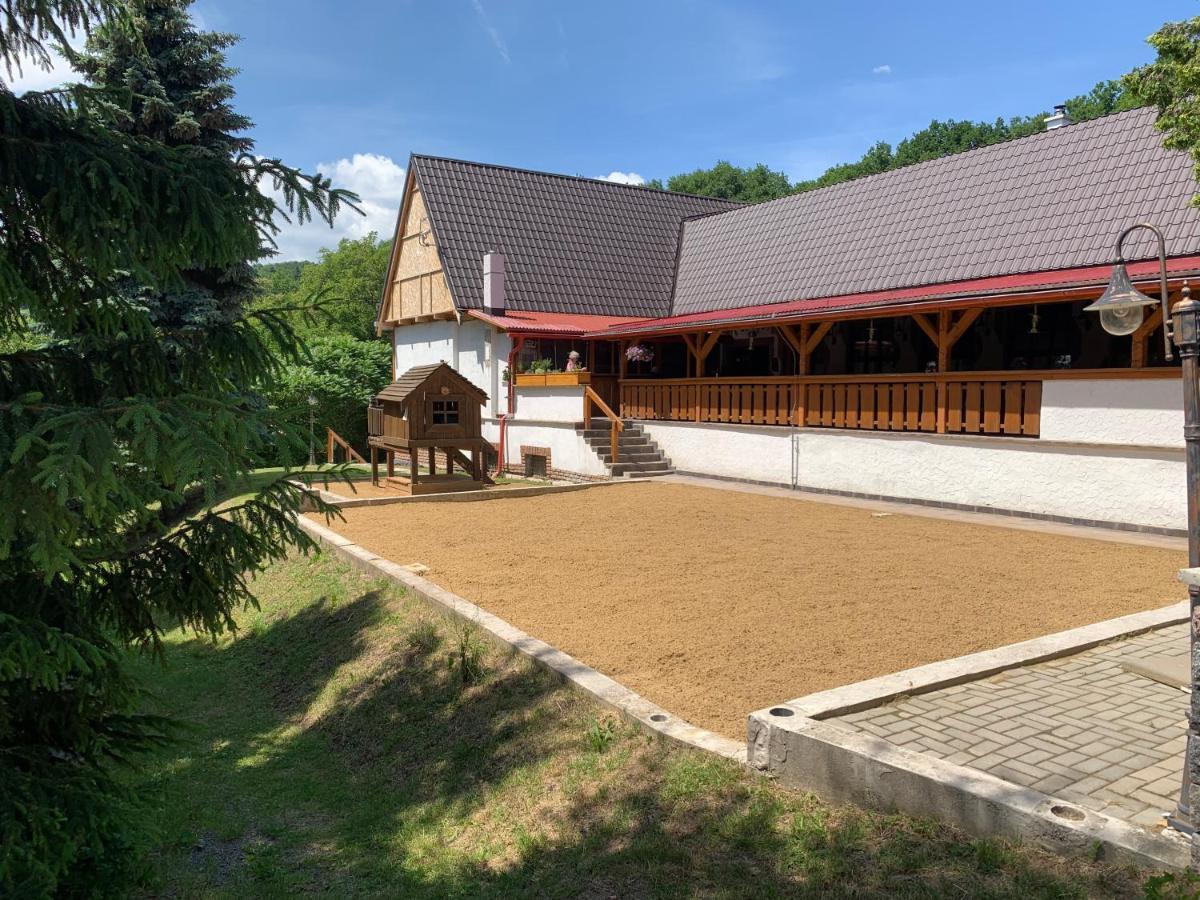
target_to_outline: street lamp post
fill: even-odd
[[[1101,325],[1112,335],[1130,334],[1142,324],[1146,309],[1160,302],[1163,315],[1165,359],[1172,360],[1172,342],[1179,353],[1182,365],[1187,494],[1189,567],[1200,567],[1200,303],[1192,299],[1188,285],[1184,285],[1181,301],[1169,310],[1165,240],[1160,230],[1149,223],[1139,223],[1123,231],[1117,240],[1117,256],[1110,282],[1103,295],[1085,310],[1099,313]],[[1196,839],[1192,813],[1200,801],[1200,585],[1189,584],[1190,628],[1190,668],[1191,696],[1188,720],[1188,737],[1179,802],[1175,815],[1169,817],[1172,826],[1192,836],[1192,859],[1194,867],[1200,867],[1200,842]],[[1157,301],[1136,290],[1131,283],[1123,258],[1123,243],[1130,234],[1139,229],[1150,230],[1158,240],[1160,296]]]
[[[309,407],[309,447],[308,468],[316,468],[314,421],[315,413],[315,409],[318,404],[318,400],[315,396],[310,394],[307,398],[307,402]]]

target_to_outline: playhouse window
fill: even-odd
[[[437,425],[459,425],[459,404],[457,400],[434,400],[432,406],[432,424]]]

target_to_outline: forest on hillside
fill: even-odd
[[[960,120],[931,121],[930,125],[899,142],[895,147],[884,141],[875,142],[858,160],[833,166],[816,178],[793,182],[781,171],[774,170],[764,163],[742,168],[722,159],[711,167],[672,176],[664,183],[659,178],[647,183],[648,187],[754,203],[828,186],[1032,134],[1042,130],[1048,112],[1041,112],[988,122]],[[1072,121],[1079,122],[1142,105],[1121,79],[1098,82],[1090,91],[1065,101],[1066,112]]]

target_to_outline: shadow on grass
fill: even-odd
[[[604,749],[589,748],[586,731],[596,714],[556,678],[518,659],[491,653],[488,672],[478,683],[464,684],[452,652],[461,635],[443,623],[436,638],[410,639],[420,618],[382,590],[367,590],[345,601],[322,597],[220,646],[194,640],[176,649],[185,662],[168,675],[162,691],[199,725],[197,744],[164,760],[155,779],[167,799],[162,892],[186,896],[274,896],[294,892],[390,897],[891,896],[1054,897],[1129,895],[1135,885],[1124,875],[1077,867],[989,842],[968,841],[943,826],[846,810],[832,813],[814,800],[782,791],[722,760],[675,750],[624,729]]]

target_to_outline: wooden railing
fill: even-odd
[[[1036,437],[1040,431],[1041,380],[1014,373],[950,373],[871,376],[790,377],[631,380],[621,382],[621,415],[636,419],[795,426],[936,433],[958,433]]]
[[[343,438],[331,428],[327,428],[327,463],[332,464],[336,463],[335,454],[336,448],[341,448],[344,452],[344,457],[346,462],[354,461],[365,464],[366,460]]]
[[[624,428],[624,424],[621,419],[597,393],[589,386],[585,386],[583,397],[583,419],[585,427],[589,427],[592,419],[594,408],[598,408],[610,421],[610,446],[611,456],[610,463],[614,464],[618,462],[619,450],[619,434]]]
[[[382,435],[384,431],[384,421],[383,408],[380,406],[369,405],[367,408],[368,428],[368,436],[375,436]]]

